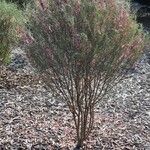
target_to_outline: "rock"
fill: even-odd
[[[21,69],[25,67],[28,63],[25,57],[24,57],[20,54],[15,54],[12,59],[10,64],[9,67],[11,70]]]
[[[47,146],[48,145],[39,143],[37,144],[32,146],[31,150],[48,150]]]
[[[11,60],[9,65],[7,65],[7,68],[12,71],[14,72],[18,72],[19,71],[21,73],[27,73],[31,74],[29,73],[34,74],[35,72],[35,70],[31,65],[28,59],[24,50],[20,48],[14,48],[13,50],[12,48],[11,55]]]
[[[146,114],[150,116],[150,111],[147,111]]]
[[[147,58],[147,61],[150,66],[150,52],[146,54]]]

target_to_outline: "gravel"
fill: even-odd
[[[53,98],[50,92],[35,73],[24,53],[21,49],[15,49],[12,54],[12,62],[8,67],[1,66],[0,71],[0,149],[23,150],[27,149],[32,150],[71,150],[75,145],[75,131],[73,121],[66,105],[59,100]],[[105,97],[104,101],[99,103],[99,104],[95,110],[95,124],[93,132],[85,144],[84,150],[150,150],[150,53],[147,51],[132,70],[127,74],[127,78],[117,85],[107,97]]]

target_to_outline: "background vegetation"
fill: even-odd
[[[33,0],[7,0],[5,1],[10,3],[11,2],[16,4],[20,7],[18,8],[25,8],[28,3],[32,1]]]
[[[1,0],[0,3],[0,62],[8,63],[9,61],[10,48],[18,42],[20,34],[19,33],[21,29],[22,27],[23,29],[25,19],[24,18],[22,11],[18,9],[16,5],[12,3],[6,3],[5,1]]]

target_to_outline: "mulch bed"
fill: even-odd
[[[40,80],[38,76],[32,73],[20,72],[21,68],[15,71],[7,67],[1,66],[0,75],[0,150],[27,150],[25,149],[34,150],[72,150],[75,145],[75,136],[76,136],[72,118],[68,110],[67,106],[58,99],[54,99],[48,89]],[[95,119],[95,124],[93,132],[85,144],[84,150],[150,150],[150,65],[148,64],[148,60],[145,55],[139,63],[138,62],[134,72],[127,75],[128,78],[124,80],[113,89],[112,93],[105,97],[104,101],[99,103],[99,104],[95,110],[96,114]]]

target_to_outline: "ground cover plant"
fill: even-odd
[[[76,148],[79,149],[84,146],[84,141],[87,139],[91,132],[94,124],[94,109],[97,103],[103,100],[103,98],[112,88],[116,84],[122,79],[129,68],[133,66],[135,62],[139,57],[142,52],[144,43],[144,36],[134,18],[130,16],[129,11],[125,5],[119,3],[115,0],[106,1],[102,0],[49,0],[44,3],[39,3],[38,7],[36,5],[34,10],[30,17],[30,23],[29,27],[32,37],[27,48],[27,53],[33,65],[41,72],[43,80],[48,86],[56,97],[60,97],[63,102],[66,103],[70,110],[75,125],[77,145]]]
[[[8,63],[9,61],[10,47],[16,44],[19,38],[19,31],[23,26],[24,22],[24,18],[21,10],[18,10],[17,6],[15,4],[9,3],[4,2],[6,1],[1,0],[0,3],[0,62]]]

